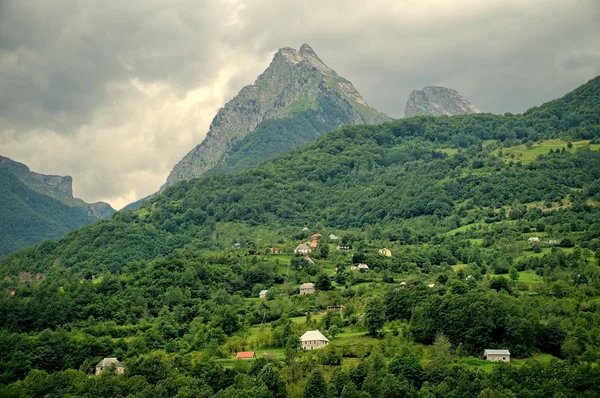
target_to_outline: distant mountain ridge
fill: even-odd
[[[16,176],[27,186],[38,193],[48,196],[70,207],[78,207],[85,211],[89,216],[99,219],[104,219],[110,217],[115,211],[109,204],[104,202],[86,203],[81,199],[73,197],[73,191],[72,186],[73,180],[71,176],[46,175],[31,171],[28,166],[5,157],[0,156],[0,167],[4,167]]]
[[[97,220],[109,218],[114,212],[111,206],[103,202],[89,204],[80,199],[73,197],[72,184],[72,178],[68,176],[45,175],[33,172],[25,165],[5,157],[0,156],[0,257],[27,246],[38,243],[46,239],[58,238],[77,228],[90,224]]]
[[[410,94],[405,107],[405,117],[410,117],[420,115],[442,116],[463,115],[477,113],[482,113],[479,109],[455,90],[443,87],[435,86],[428,86],[420,90],[414,90]]]
[[[216,173],[246,168],[298,146],[313,141],[318,135],[345,124],[375,124],[391,120],[388,116],[370,107],[350,82],[339,75],[322,61],[308,44],[303,44],[299,51],[286,47],[277,52],[268,68],[259,76],[254,84],[245,87],[217,113],[204,140],[175,165],[163,188],[176,182],[197,177],[218,165],[222,165]],[[259,131],[260,137],[253,139],[252,134]]]

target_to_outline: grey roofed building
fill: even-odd
[[[509,350],[503,349],[486,349],[484,352],[484,359],[491,361],[495,361],[510,362],[510,354]]]
[[[124,372],[124,365],[116,358],[105,358],[97,364],[95,368],[96,372],[95,372],[97,375],[103,372],[105,368],[107,368],[113,365],[115,366],[117,375],[118,374],[123,374]]]

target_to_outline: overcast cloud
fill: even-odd
[[[369,0],[305,0],[301,1],[263,0],[0,0],[0,154],[21,162],[44,174],[73,175],[75,195],[89,201],[105,200],[117,208],[158,190],[174,164],[202,140],[216,111],[267,67],[276,49],[309,43],[328,65],[352,82],[372,106],[394,117],[401,117],[409,92],[427,85],[441,85],[458,90],[479,108],[492,113],[520,112],[566,93],[600,73],[600,2],[596,0]]]

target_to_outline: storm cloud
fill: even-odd
[[[290,2],[279,0],[107,0],[103,1],[59,0],[0,0],[0,154],[22,162],[41,173],[73,175],[75,194],[87,201],[105,200],[117,208],[159,189],[174,164],[203,138],[216,111],[267,67],[277,48],[309,43],[327,64],[352,82],[370,104],[393,117],[401,117],[409,91],[428,85],[441,85],[456,89],[482,110],[495,113],[520,112],[566,93],[600,73],[600,3],[596,0],[479,0],[382,1],[335,0]]]

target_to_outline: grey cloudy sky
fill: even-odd
[[[0,0],[0,154],[25,163],[39,173],[73,175],[75,194],[87,201],[104,200],[117,208],[159,189],[174,164],[202,140],[216,111],[267,67],[276,49],[309,43],[325,62],[355,85],[369,104],[393,117],[401,117],[409,91],[428,85],[441,85],[458,90],[479,108],[492,113],[520,112],[570,91],[600,73],[600,0],[305,0],[301,1],[261,0]]]

